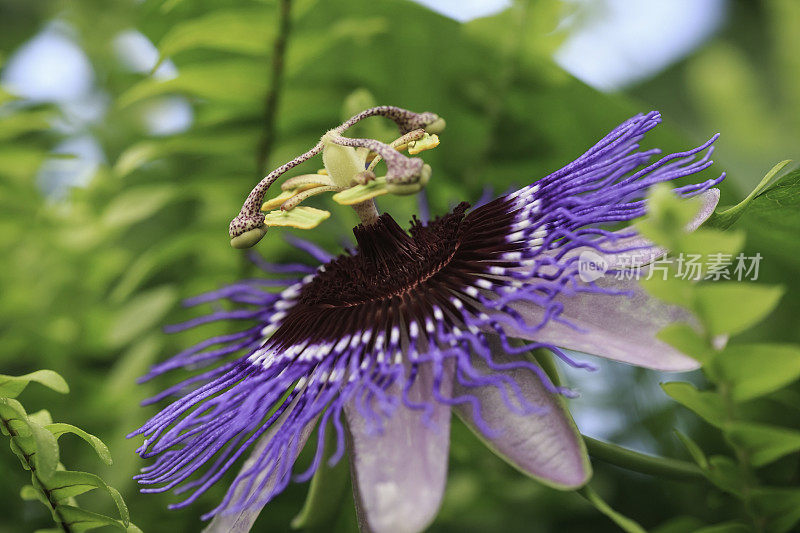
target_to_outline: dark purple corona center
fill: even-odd
[[[464,214],[470,204],[462,203],[450,213],[426,224],[414,218],[408,233],[402,229],[389,214],[382,214],[374,224],[356,226],[353,230],[358,246],[354,253],[342,255],[326,264],[323,271],[304,287],[298,299],[299,307],[351,307],[378,300],[387,300],[410,291],[433,276],[446,266],[458,249],[462,235]]]

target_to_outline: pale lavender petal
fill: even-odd
[[[496,386],[464,387],[455,382],[454,395],[469,394],[479,398],[481,409],[481,415],[487,425],[500,433],[495,437],[489,438],[481,431],[473,420],[473,409],[463,404],[455,407],[455,412],[495,453],[516,468],[549,486],[562,489],[573,489],[584,485],[591,476],[591,467],[583,441],[569,413],[563,405],[563,398],[548,391],[534,372],[524,368],[506,372],[518,385],[525,398],[531,405],[543,408],[545,412],[522,415],[511,411]],[[505,353],[497,336],[490,336],[489,345],[497,361],[507,361],[511,359],[527,360],[524,355],[511,356]],[[483,359],[475,358],[474,366],[482,372],[490,372]]]
[[[668,371],[686,371],[698,368],[699,363],[666,343],[656,338],[656,334],[667,325],[677,322],[692,322],[692,316],[682,308],[664,303],[648,294],[635,280],[618,280],[607,276],[594,281],[597,288],[604,291],[629,294],[607,294],[599,292],[581,292],[570,295],[560,295],[555,299],[564,306],[560,317],[572,325],[550,319],[543,328],[532,334],[507,326],[506,331],[512,336],[534,340],[647,368]],[[544,309],[533,302],[520,300],[510,303],[511,307],[521,314],[528,324],[538,324],[544,320]]]
[[[352,449],[350,457],[357,513],[361,530],[377,533],[414,533],[424,530],[438,513],[445,487],[448,457],[451,407],[433,400],[434,375],[429,368],[423,366],[408,394],[410,401],[430,404],[428,424],[423,424],[422,411],[412,410],[401,404],[384,424],[382,434],[369,434],[362,414],[352,405],[345,408]],[[442,394],[449,397],[452,389],[452,375],[448,372],[440,387]]]

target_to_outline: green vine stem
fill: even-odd
[[[263,130],[258,144],[257,155],[257,168],[256,173],[259,177],[264,173],[274,144],[278,104],[282,87],[286,50],[291,30],[291,0],[280,0],[279,11],[278,32],[273,44],[270,85],[265,97],[263,115]]]
[[[24,453],[20,456],[26,466],[31,472],[31,474],[36,483],[35,486],[41,487],[43,493],[58,525],[65,533],[72,533],[73,531],[69,524],[61,514],[58,504],[52,497],[52,487],[48,487],[42,479],[38,476],[35,465],[31,459],[35,452],[30,454]],[[10,426],[13,420],[4,418],[0,414],[0,423],[10,436],[13,443],[19,447],[17,440],[19,433]]]
[[[583,435],[589,455],[594,458],[628,470],[664,478],[686,481],[706,480],[700,468],[692,463],[680,460],[653,456],[637,452],[614,444],[608,443]]]
[[[264,97],[264,105],[262,119],[262,130],[256,147],[256,175],[259,179],[265,171],[274,145],[277,116],[285,66],[285,55],[291,31],[291,13],[292,9],[291,0],[280,0],[278,18],[278,31],[272,44],[271,75],[268,89]],[[253,268],[253,264],[246,254],[241,254],[240,261],[240,276],[245,277]]]
[[[731,439],[726,439],[729,445],[732,449],[737,460],[744,482],[742,488],[742,498],[745,512],[752,522],[755,531],[761,533],[765,531],[765,519],[759,516],[752,503],[752,494],[757,485],[756,477],[753,471],[749,452],[745,449],[737,444]],[[737,421],[736,406],[732,397],[730,384],[723,380],[717,381],[718,393],[722,399],[725,410],[726,424],[730,424]]]
[[[647,533],[645,529],[641,527],[638,523],[614,510],[611,506],[604,501],[590,485],[586,485],[577,491],[575,491],[627,533]]]
[[[731,439],[726,439],[726,441],[734,453],[743,481],[740,498],[743,504],[745,513],[753,525],[753,531],[760,533],[765,532],[765,519],[759,516],[752,503],[752,492],[758,485],[757,479],[752,466],[749,451],[744,448]],[[724,424],[727,426],[739,421],[736,404],[732,395],[731,385],[716,368],[713,363],[704,365],[703,371],[708,380],[716,385],[716,392],[722,401],[724,412]],[[762,181],[756,189],[762,188],[790,161],[788,160],[775,166]],[[704,341],[710,351],[715,352],[720,351],[715,346],[714,339],[706,334]],[[726,213],[734,209],[730,208]]]

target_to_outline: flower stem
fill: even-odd
[[[650,475],[684,481],[693,480],[705,480],[700,468],[689,462],[675,459],[659,457],[644,454],[613,444],[605,442],[583,435],[590,456],[594,458],[628,470]]]
[[[359,217],[362,225],[366,226],[371,225],[376,222],[379,216],[374,200],[370,199],[352,206]]]

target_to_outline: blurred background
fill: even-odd
[[[188,510],[166,511],[171,495],[140,495],[131,478],[142,465],[125,436],[154,412],[137,404],[176,378],[137,386],[136,379],[150,364],[224,328],[220,325],[167,337],[160,327],[194,315],[179,306],[181,299],[257,272],[244,255],[230,248],[226,228],[252,186],[268,171],[313,145],[324,131],[355,112],[379,103],[441,114],[449,123],[439,148],[424,155],[435,171],[426,195],[435,214],[460,201],[476,201],[487,187],[496,192],[534,180],[569,162],[619,122],[638,112],[660,109],[666,122],[645,144],[671,150],[686,149],[721,131],[711,175],[726,170],[722,204],[735,204],[780,160],[800,157],[800,3],[793,0],[418,0],[233,0],[223,3],[206,0],[0,0],[0,374],[19,374],[41,368],[55,369],[71,383],[71,394],[61,397],[32,385],[23,397],[28,411],[47,406],[56,419],[73,423],[101,437],[112,448],[114,467],[101,467],[83,445],[64,440],[61,459],[73,468],[97,472],[125,495],[134,521],[145,531],[200,531],[199,516],[222,498],[223,483]],[[455,424],[447,496],[432,531],[614,531],[616,527],[576,495],[543,488],[502,463],[460,425]],[[571,404],[582,432],[646,452],[686,457],[671,431],[680,426],[710,449],[723,445],[691,416],[669,401],[658,385],[666,376],[601,361],[598,373],[567,371],[567,380],[583,394]],[[726,516],[728,503],[709,494],[705,486],[660,481],[597,463],[595,487],[619,511],[660,532],[692,530],[688,514],[711,522]],[[14,533],[50,526],[49,514],[39,502],[22,502],[17,492],[30,479],[10,452],[0,450],[0,533]],[[795,247],[782,245],[773,228],[751,225],[747,239],[758,239],[763,281],[792,283],[799,268]],[[308,486],[294,484],[263,512],[255,531],[283,531],[301,507]],[[798,299],[792,287],[778,312],[751,336],[798,341]],[[332,252],[349,240],[356,216],[318,199],[335,214],[310,236]],[[300,260],[275,230],[257,249],[272,260]],[[399,222],[417,210],[416,199],[393,200],[390,211]],[[346,501],[335,529],[350,532],[355,526],[351,501]],[[365,123],[363,133],[386,138],[389,128],[379,121]],[[88,494],[88,505],[102,510],[113,503]]]

